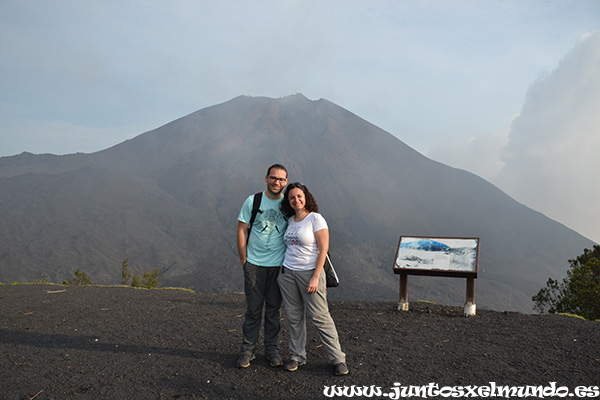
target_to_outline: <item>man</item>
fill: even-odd
[[[240,259],[244,272],[244,282],[247,306],[243,326],[243,337],[240,356],[237,362],[237,368],[247,368],[254,359],[262,320],[263,303],[265,307],[264,340],[266,354],[271,366],[276,367],[284,364],[278,350],[280,328],[280,308],[282,300],[277,279],[284,257],[286,249],[283,237],[287,227],[287,221],[282,214],[279,206],[283,198],[283,190],[287,182],[287,170],[279,163],[268,168],[265,178],[266,190],[262,194],[258,211],[249,235],[246,237],[253,210],[254,195],[249,196],[244,203],[238,217],[237,242]]]

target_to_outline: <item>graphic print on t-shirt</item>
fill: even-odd
[[[260,223],[258,227],[258,233],[265,235],[267,235],[267,245],[270,240],[272,231],[276,231],[279,235],[285,232],[284,228],[283,228],[285,220],[280,212],[276,210],[272,209],[267,209],[263,212],[260,212]]]
[[[299,245],[299,238],[298,234],[299,226],[288,226],[288,228],[286,232],[284,240],[285,240],[287,246]]]

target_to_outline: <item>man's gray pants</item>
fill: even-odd
[[[266,355],[272,355],[278,352],[278,346],[280,331],[280,309],[282,300],[280,291],[277,280],[280,268],[278,267],[262,267],[246,262],[244,266],[244,275],[246,302],[246,311],[243,326],[243,336],[241,352],[250,355],[254,354],[257,346],[262,319],[263,305],[265,305],[264,340]]]
[[[289,349],[291,359],[301,363],[306,363],[306,314],[316,328],[328,357],[334,365],[346,361],[346,357],[341,348],[335,324],[330,314],[327,301],[325,273],[321,273],[319,280],[319,287],[317,292],[313,294],[307,294],[307,288],[308,282],[313,274],[314,270],[304,271],[294,271],[284,267],[278,279],[283,299],[283,307],[289,324],[290,334]]]

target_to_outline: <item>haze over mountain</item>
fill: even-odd
[[[241,96],[219,105],[208,107],[98,153],[61,156],[24,154],[0,159],[0,282],[46,280],[57,282],[71,278],[78,267],[95,283],[120,284],[122,260],[129,258],[131,268],[140,272],[161,268],[161,286],[183,286],[202,292],[224,293],[244,290],[235,241],[236,218],[244,198],[263,189],[267,166],[280,162],[288,168],[290,182],[301,181],[311,189],[330,228],[332,257],[342,282],[340,287],[329,291],[333,299],[398,300],[398,280],[392,271],[399,235],[480,237],[479,276],[475,283],[477,306],[499,310],[531,311],[531,296],[544,286],[548,277],[563,278],[568,267],[568,259],[575,258],[594,242],[512,199],[490,183],[474,175],[428,159],[388,133],[327,100],[310,101],[301,94],[278,99]],[[409,301],[425,299],[448,304],[463,304],[465,293],[465,279],[422,277],[409,277]]]

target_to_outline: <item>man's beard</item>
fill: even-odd
[[[282,190],[283,192],[283,187],[280,188],[276,191],[270,187],[267,189],[273,194],[277,195],[281,194]]]

